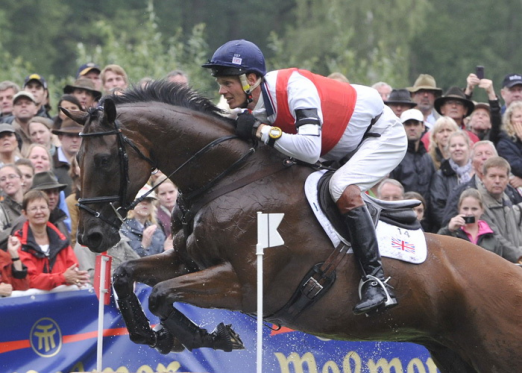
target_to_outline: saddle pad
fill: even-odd
[[[413,230],[403,229],[379,220],[376,228],[379,250],[382,256],[396,259],[416,264],[423,263],[427,257],[427,246],[424,234],[422,229]],[[337,247],[343,239],[334,228],[323,212],[319,204],[317,193],[317,185],[326,170],[320,170],[309,175],[304,186],[307,199],[318,221],[321,225],[331,241],[334,247]],[[353,252],[351,248],[349,252]]]

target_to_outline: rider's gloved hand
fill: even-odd
[[[239,114],[236,120],[237,125],[236,128],[236,135],[240,138],[245,140],[254,139],[256,138],[257,127],[262,123],[256,119],[248,110],[246,110]]]

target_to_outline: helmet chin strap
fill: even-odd
[[[253,102],[252,91],[259,86],[262,81],[262,78],[258,78],[256,82],[251,86],[248,81],[246,75],[247,74],[240,74],[239,77],[243,90],[245,93],[247,98],[245,107],[246,106],[252,102]]]

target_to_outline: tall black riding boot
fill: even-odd
[[[364,205],[352,209],[343,215],[351,236],[351,242],[355,257],[359,261],[363,275],[359,287],[360,302],[353,309],[354,314],[370,313],[383,310],[397,305],[397,301],[391,287],[386,283],[377,241],[375,228],[367,207]]]

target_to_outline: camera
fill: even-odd
[[[476,66],[476,75],[478,79],[484,79],[484,66]]]
[[[465,224],[470,224],[475,223],[475,216],[463,216]]]

